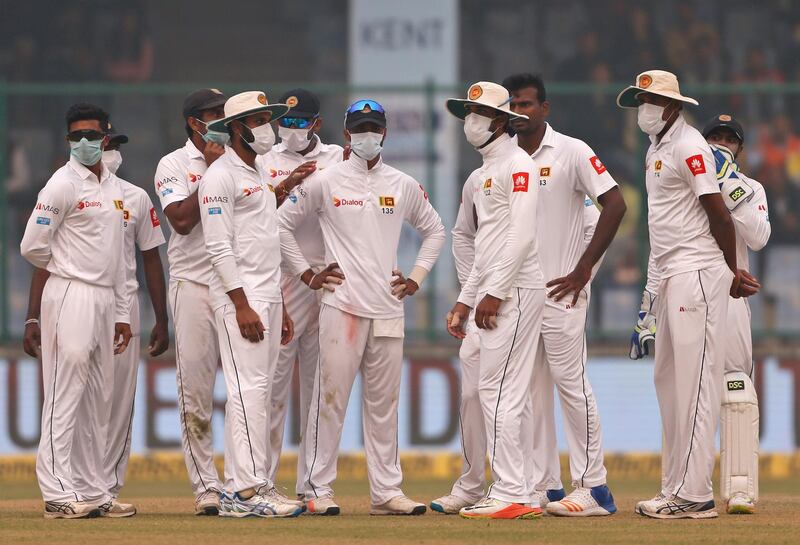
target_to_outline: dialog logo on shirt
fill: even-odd
[[[59,208],[46,204],[39,202],[38,201],[34,209],[44,212],[49,212],[55,215],[58,215],[60,211]]]
[[[423,193],[424,199],[427,200],[428,200],[428,194],[427,192],[421,184],[418,184],[420,188],[420,189]]]
[[[190,182],[191,183],[195,183],[200,180],[202,179],[202,175],[189,172],[188,174],[188,178]]]
[[[86,208],[98,208],[102,207],[102,203],[99,201],[91,201],[85,200],[87,201],[80,201],[77,206],[78,211],[79,210],[83,210]]]
[[[204,196],[203,199],[203,204],[216,203],[228,203],[228,197],[224,196]]]
[[[255,193],[263,191],[263,187],[261,186],[252,186],[254,187],[246,188],[244,190],[244,196],[247,197]]]
[[[489,178],[483,182],[483,191],[486,196],[489,196],[491,193],[492,184],[492,180],[493,179]]]
[[[363,207],[363,200],[342,198],[342,199],[336,198],[338,197],[333,197],[333,203],[335,207],[348,206],[354,206]]]
[[[151,223],[154,228],[160,226],[160,222],[157,214],[154,208],[152,206],[150,209],[150,215]]]
[[[529,176],[529,172],[520,172],[512,174],[513,188],[512,192],[528,192]]]
[[[590,163],[591,165],[597,173],[599,175],[606,172],[606,168],[597,155],[590,158]]]
[[[706,169],[703,158],[701,154],[697,154],[686,159],[686,163],[689,169],[693,176],[706,173]]]
[[[279,176],[285,177],[290,175],[292,171],[288,170],[270,168],[269,170],[271,178],[275,178]]]

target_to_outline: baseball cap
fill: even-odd
[[[702,131],[703,138],[706,138],[718,128],[728,128],[734,132],[741,142],[744,142],[744,132],[741,124],[729,114],[720,114],[707,122]]]
[[[112,125],[112,124],[109,120],[106,132],[109,136],[109,146],[118,146],[127,143],[129,139],[127,135],[117,132]]]
[[[278,103],[283,103],[289,106],[290,110],[287,115],[294,117],[311,118],[318,116],[320,112],[320,102],[317,96],[309,91],[301,88],[296,88],[285,93],[278,99]]]
[[[345,118],[345,128],[349,130],[369,122],[374,123],[382,128],[386,127],[386,117],[384,108],[376,101],[369,99],[362,99],[353,103],[347,108]]]
[[[197,90],[191,93],[184,99],[183,106],[183,116],[185,120],[191,117],[197,117],[201,111],[218,107],[224,105],[227,99],[223,93],[217,89],[208,88]]]

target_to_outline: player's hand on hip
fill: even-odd
[[[149,345],[148,346],[148,352],[151,357],[159,356],[167,350],[169,343],[168,327],[166,322],[156,322],[151,332]]]
[[[207,141],[204,148],[203,153],[204,159],[207,165],[210,166],[217,159],[223,155],[225,151],[225,147],[219,144],[212,142]]]
[[[399,300],[401,300],[406,296],[412,296],[418,291],[419,285],[412,279],[405,278],[401,271],[393,269],[392,274],[395,278],[390,283],[392,294],[395,297]]]
[[[119,323],[115,323],[114,332],[114,354],[117,355],[124,353],[132,337],[132,332],[129,324],[117,322]]]
[[[23,346],[25,353],[32,357],[37,358],[41,357],[41,333],[40,324],[33,322],[26,325],[25,327],[23,339]]]
[[[749,297],[756,294],[760,289],[761,285],[757,279],[747,271],[743,269],[739,269],[734,272],[734,276],[730,291],[730,295],[735,298],[745,297]]]
[[[462,340],[466,337],[465,328],[470,310],[464,303],[457,302],[448,314],[446,327],[449,334],[455,338]]]
[[[339,268],[338,264],[334,262],[330,264],[324,269],[318,273],[314,274],[308,283],[309,288],[315,290],[324,289],[328,291],[334,292],[337,286],[343,284],[345,277]]]
[[[294,324],[286,309],[286,305],[282,305],[282,317],[281,340],[281,345],[286,345],[291,342],[294,337]]]
[[[497,328],[497,318],[500,305],[502,304],[502,300],[487,293],[476,307],[475,316],[475,321],[478,327],[482,329],[487,329],[491,330]]]
[[[556,302],[572,294],[572,305],[577,304],[581,292],[591,278],[591,268],[583,267],[579,264],[575,269],[566,276],[554,279],[545,284],[547,288],[555,288],[548,293],[548,297],[553,298]]]
[[[242,337],[247,339],[252,342],[257,343],[264,339],[264,334],[265,328],[258,313],[247,304],[236,308],[236,318]]]

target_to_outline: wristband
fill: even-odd
[[[39,320],[36,318],[33,318],[26,320],[24,324],[26,326],[34,324],[39,325]]]
[[[420,288],[429,271],[419,266],[415,265],[410,273],[407,278],[413,280]]]

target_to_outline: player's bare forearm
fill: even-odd
[[[36,319],[40,318],[41,302],[44,287],[50,275],[48,270],[34,267],[31,282],[29,295],[28,310],[26,319]]]
[[[158,248],[154,248],[142,252],[144,273],[150,299],[153,309],[156,321],[159,322],[168,323],[168,318],[166,296],[166,284],[164,274],[163,267]]]
[[[615,187],[597,197],[602,209],[594,233],[590,242],[579,261],[579,266],[586,268],[590,271],[607,250],[614,238],[625,214],[627,209],[625,202],[619,187]]]
[[[182,201],[173,203],[168,206],[163,210],[172,228],[181,235],[188,235],[192,230],[201,220],[199,202],[199,192],[196,191]]]
[[[699,199],[708,217],[710,230],[712,235],[718,244],[723,253],[726,262],[729,268],[733,271],[737,271],[736,245],[734,224],[729,212],[719,193],[701,195]]]

